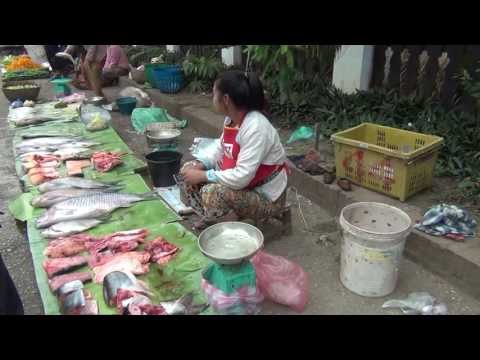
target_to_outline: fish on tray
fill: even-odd
[[[150,254],[146,252],[133,252],[122,253],[111,256],[104,260],[102,264],[97,266],[93,267],[94,277],[94,282],[98,283],[102,283],[105,276],[114,271],[128,271],[136,275],[141,275],[149,272],[149,266]]]
[[[120,181],[107,183],[92,180],[75,177],[63,177],[58,179],[51,181],[38,187],[38,190],[42,193],[48,192],[54,190],[69,188],[94,189],[107,189],[118,184]]]
[[[87,218],[85,219],[81,219],[65,221],[59,222],[52,225],[46,229],[41,232],[42,236],[49,239],[54,238],[63,237],[71,235],[77,234],[90,229],[98,225],[104,221],[101,219],[91,219]]]
[[[88,262],[88,256],[75,256],[73,257],[69,257],[48,259],[43,262],[43,267],[48,277],[51,278],[55,275],[67,272],[67,271],[86,265]]]
[[[80,281],[84,283],[92,280],[92,274],[89,272],[74,272],[69,274],[59,275],[54,277],[48,280],[49,286],[52,292],[54,293],[67,283],[74,281]]]
[[[58,203],[49,208],[44,214],[37,219],[36,224],[37,228],[44,228],[60,222],[81,219],[100,219],[105,217],[118,208],[126,208],[131,206],[137,202],[156,199],[159,195],[155,192],[140,194],[118,193],[103,193],[74,198]]]
[[[151,254],[151,262],[157,262],[157,264],[162,265],[166,264],[167,262],[171,260],[180,249],[180,248],[170,243],[160,236],[150,242],[145,246],[144,250]]]
[[[31,206],[41,208],[46,208],[50,207],[55,204],[72,198],[101,193],[106,192],[114,192],[119,191],[121,187],[113,187],[102,189],[91,189],[69,188],[54,190],[41,194],[35,197],[31,201]]]

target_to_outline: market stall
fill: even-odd
[[[201,272],[210,262],[198,249],[195,236],[178,223],[179,217],[159,196],[152,192],[137,172],[145,169],[145,162],[137,158],[112,127],[88,130],[89,122],[82,121],[77,101],[58,108],[58,100],[28,107],[11,108],[7,120],[11,129],[15,134],[13,142],[16,170],[25,191],[9,204],[10,211],[18,220],[26,221],[28,241],[32,255],[37,281],[46,314],[187,314],[210,313],[205,308],[206,299],[201,289]],[[71,175],[70,162],[81,163],[80,174]],[[108,295],[116,285],[127,292],[117,291],[113,297]],[[126,278],[119,284],[113,277],[122,273]]]

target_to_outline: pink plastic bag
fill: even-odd
[[[257,280],[257,284],[264,296],[274,302],[291,307],[295,310],[300,312],[304,310],[308,300],[309,287],[308,282],[308,274],[298,265],[282,257],[269,254],[263,251],[259,251],[251,260],[256,272]]]

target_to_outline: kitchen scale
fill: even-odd
[[[241,222],[222,222],[211,226],[203,231],[198,238],[198,244],[202,253],[213,261],[202,273],[203,278],[213,286],[228,295],[246,286],[256,288],[256,272],[250,260],[262,247],[264,239],[261,231],[255,227],[249,224]]]
[[[245,286],[256,287],[256,273],[254,268],[250,261],[245,261],[239,264],[229,265],[214,263],[210,264],[202,273],[203,278],[211,284],[211,285],[229,295],[234,292]]]
[[[70,86],[69,88],[69,84],[72,80],[69,78],[58,78],[50,81],[54,86],[54,91],[57,98],[60,98],[71,95],[72,92]]]

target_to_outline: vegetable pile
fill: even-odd
[[[22,55],[12,59],[5,67],[8,73],[9,72],[22,70],[33,69],[40,69],[41,67],[40,65],[32,61],[32,59],[27,55]]]

